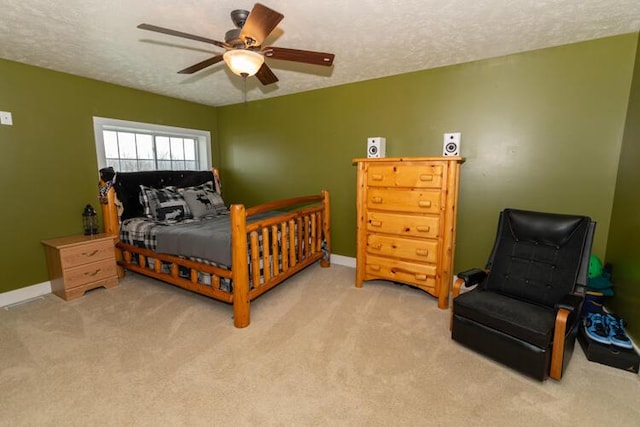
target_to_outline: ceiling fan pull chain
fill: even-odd
[[[246,106],[247,103],[247,89],[246,85],[247,75],[242,75],[243,83],[243,101]]]

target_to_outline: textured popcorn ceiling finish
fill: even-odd
[[[637,31],[640,27],[640,0],[262,0],[263,4],[284,14],[283,20],[266,43],[275,46],[331,52],[336,55],[333,67],[328,68],[267,59],[268,63],[281,81],[263,88],[254,77],[247,80],[247,97],[249,101],[514,53]],[[218,47],[199,42],[136,29],[137,25],[144,22],[223,41],[225,32],[233,27],[229,14],[232,9],[252,9],[254,2],[245,0],[198,1],[194,0],[0,0],[0,57],[55,70],[214,106],[243,102],[242,79],[230,73],[223,62],[192,75],[178,75],[177,71],[222,52]]]

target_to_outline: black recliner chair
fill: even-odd
[[[559,381],[572,353],[580,321],[580,311],[586,286],[589,260],[595,227],[595,223],[589,217],[506,209],[500,215],[496,240],[485,270],[474,269],[459,273],[453,291],[452,320],[451,328],[452,339],[472,349],[536,379],[543,380],[549,376]],[[477,285],[475,289],[460,294],[461,287]]]

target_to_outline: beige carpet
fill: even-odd
[[[361,290],[354,287],[354,270],[340,265],[325,269],[314,265],[253,303],[252,324],[246,329],[233,328],[231,306],[129,273],[118,288],[94,291],[73,302],[65,302],[52,295],[0,311],[0,426],[114,425],[263,426],[561,426],[640,426],[640,381],[638,375],[588,361],[578,345],[563,381],[536,382],[463,348],[449,339],[449,312],[437,309],[436,300],[419,290],[386,282],[369,282]]]

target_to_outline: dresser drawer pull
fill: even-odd
[[[93,251],[89,253],[85,252],[82,253],[82,255],[89,257],[91,257],[95,255],[100,251],[97,250],[93,250]]]
[[[382,203],[383,200],[382,197],[372,197],[372,203],[374,203],[378,204]]]
[[[418,202],[419,207],[428,208],[429,208],[432,206],[432,202],[428,200],[422,200]]]
[[[427,257],[429,253],[428,249],[416,249],[416,255],[421,256]]]
[[[371,226],[376,227],[380,227],[382,226],[382,222],[381,221],[373,220],[371,221],[370,222]]]
[[[425,274],[417,273],[414,272],[409,270],[396,267],[395,267],[391,269],[391,273],[393,274],[400,273],[413,274],[416,280],[425,281],[427,280],[427,276]]]
[[[433,175],[428,174],[424,174],[420,176],[420,181],[433,181]]]
[[[415,227],[418,232],[429,232],[430,230],[430,226],[426,225],[419,225]]]
[[[378,265],[369,265],[369,268],[374,271],[380,271],[381,267]]]
[[[93,277],[97,275],[101,270],[99,267],[98,269],[97,269],[92,273],[88,273],[90,272],[85,273],[85,275]]]
[[[372,180],[377,181],[382,181],[383,179],[383,175],[381,174],[371,174],[371,176]]]
[[[380,243],[375,243],[370,245],[370,248],[378,250],[380,250],[382,246]]]

